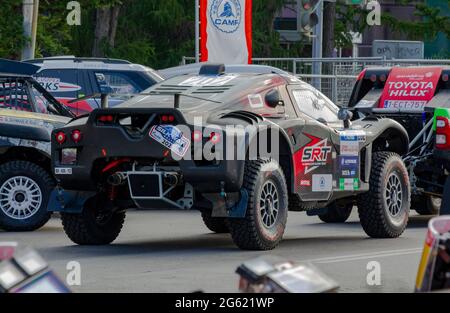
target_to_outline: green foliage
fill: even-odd
[[[1,8],[0,29],[0,57],[16,59],[20,58],[21,48],[26,44],[26,39],[22,31],[22,0],[2,0]]]
[[[96,19],[96,9],[102,7],[120,6],[120,11],[114,47],[104,46],[105,55],[109,57],[122,58],[159,68],[177,65],[183,56],[194,56],[194,0],[79,0],[82,12],[81,26],[69,26],[66,22],[68,11],[66,7],[68,0],[40,0],[40,11],[37,40],[37,56],[47,56],[67,54],[82,56],[90,56],[92,52]],[[289,0],[253,0],[253,55],[260,57],[302,57],[308,42],[302,42],[291,45],[288,49],[280,44],[279,35],[272,27],[277,13]],[[407,34],[410,39],[433,40],[440,32],[450,38],[450,24],[449,17],[442,14],[439,9],[422,3],[417,5],[415,14],[423,19],[422,21],[399,21],[384,12],[382,19],[394,32]],[[22,0],[1,0],[2,16],[0,20],[0,57],[20,59],[20,52],[27,39],[22,32]],[[362,32],[368,27],[366,23],[367,10],[358,6],[346,6],[338,2],[335,32],[337,47],[351,47],[351,38],[346,31],[350,30]],[[406,3],[410,0],[400,0]]]
[[[434,41],[440,32],[445,34],[447,38],[450,38],[450,17],[444,15],[440,8],[427,5],[424,3],[417,3],[417,1],[407,0],[399,0],[398,4],[405,6],[415,2],[415,8],[414,15],[421,19],[419,20],[400,20],[396,18],[389,13],[383,11],[383,4],[381,19],[382,25],[388,25],[391,32],[405,35],[410,40],[415,40]],[[338,47],[351,47],[351,37],[348,33],[348,30],[361,33],[370,26],[366,22],[368,12],[365,8],[360,6],[348,6],[339,1],[337,4],[337,16],[335,32],[336,36],[336,43]]]

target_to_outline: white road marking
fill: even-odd
[[[422,252],[422,248],[414,248],[412,249],[403,249],[387,251],[382,251],[375,253],[358,254],[352,255],[340,256],[314,259],[306,260],[308,262],[323,264],[332,263],[361,260],[397,256],[413,254],[418,254]]]

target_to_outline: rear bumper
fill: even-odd
[[[196,191],[203,193],[211,193],[224,191],[229,192],[236,192],[240,190],[243,183],[244,161],[237,161],[221,161],[218,165],[204,166],[197,166],[193,161],[181,161],[179,164],[179,171],[185,181],[193,186]],[[95,179],[92,175],[92,166],[78,166],[56,165],[55,168],[55,176],[60,186],[65,189],[70,190],[97,191],[97,184]],[[56,174],[62,170],[68,174]]]

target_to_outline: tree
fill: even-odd
[[[22,0],[8,0],[6,1],[2,1],[1,8],[2,16],[0,19],[0,57],[16,59],[20,57],[20,52],[27,39],[23,34],[22,21]]]
[[[114,48],[116,36],[120,10],[120,6],[122,2],[118,0],[99,0],[95,3],[96,11],[96,19],[95,24],[94,39],[92,51],[92,56],[97,57],[103,57],[105,54],[105,50]]]
[[[335,33],[336,7],[336,3],[332,2],[324,2],[323,17],[323,46],[322,53],[323,57],[332,57],[334,53],[335,46]]]

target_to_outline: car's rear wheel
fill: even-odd
[[[353,203],[348,203],[342,204],[334,202],[328,206],[327,211],[326,213],[318,215],[319,219],[326,223],[345,223],[351,215],[353,207]]]
[[[104,210],[95,197],[86,201],[82,212],[78,214],[68,213],[61,213],[61,217],[64,230],[68,237],[75,243],[81,245],[106,245],[111,243],[117,238],[121,231],[126,215],[124,211],[120,211]]]
[[[412,202],[412,209],[416,210],[420,215],[438,215],[440,210],[442,199],[437,197],[424,195],[419,195],[421,196],[415,196]]]
[[[32,231],[40,228],[47,223],[51,216],[47,210],[47,206],[50,194],[55,184],[53,179],[47,171],[38,165],[27,161],[13,161],[0,165],[0,228],[9,231]]]
[[[376,238],[392,238],[399,237],[404,231],[407,225],[409,216],[411,194],[407,170],[400,156],[391,152],[377,152],[373,154],[372,167],[370,178],[370,186],[369,191],[358,196],[357,201],[358,210],[361,224],[365,232],[370,236]]]
[[[285,177],[279,164],[275,160],[269,159],[258,159],[258,160],[246,162],[244,177],[244,187],[248,194],[248,204],[245,218],[230,218],[228,221],[231,235],[236,245],[242,249],[255,250],[268,250],[273,249],[278,245],[281,240],[285,230],[287,220],[288,208],[288,194]]]
[[[229,227],[228,229],[227,219],[222,217],[212,217],[211,214],[211,210],[203,210],[201,213],[202,218],[204,223],[207,228],[213,232],[218,233],[229,233]]]

